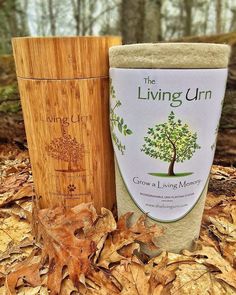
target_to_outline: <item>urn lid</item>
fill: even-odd
[[[81,37],[18,37],[12,39],[13,52],[15,60],[17,76],[22,78],[37,79],[68,79],[93,78],[105,76],[108,76],[109,63],[108,60],[108,49],[112,46],[121,44],[121,38],[114,36],[103,36],[101,37],[91,36]]]
[[[222,44],[204,43],[145,43],[141,44],[134,44],[112,47],[109,50],[110,67],[127,68],[171,68],[180,69],[187,68],[191,69],[198,68],[226,68],[228,64],[230,52],[230,46]]]

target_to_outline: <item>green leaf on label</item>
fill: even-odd
[[[118,126],[118,130],[122,133],[122,126],[119,122]]]
[[[112,79],[110,79],[110,90],[111,98],[113,98],[115,99],[115,103],[110,106],[110,119],[111,133],[114,145],[116,145],[116,146],[123,156],[125,149],[125,147],[117,136],[115,132],[115,128],[118,128],[118,131],[125,136],[128,135],[132,134],[132,132],[130,129],[126,129],[129,127],[125,123],[123,118],[119,116],[115,113],[115,109],[121,106],[122,104],[120,100],[117,100],[116,95],[115,89],[113,85],[112,84]]]

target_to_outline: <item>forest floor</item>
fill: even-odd
[[[144,242],[150,244],[154,233],[161,235],[160,229],[144,226],[142,217],[132,228],[125,226],[129,215],[117,222],[107,209],[98,216],[91,206],[79,207],[66,214],[60,208],[56,211],[32,211],[33,205],[34,187],[17,87],[13,59],[9,56],[2,56],[0,60],[0,145],[0,175],[1,179],[0,194],[0,295],[10,294],[31,295],[62,294],[111,295],[115,294],[130,295],[210,295],[224,295],[236,294],[236,167],[236,118],[236,90],[227,90],[214,162],[211,172],[209,187],[202,223],[200,236],[193,252],[184,250],[180,255],[164,252],[152,259],[140,253],[140,243]],[[82,243],[83,251],[78,253]],[[35,225],[36,220],[40,223]]]
[[[144,255],[140,255],[138,242],[145,242],[150,243],[154,231],[161,234],[159,229],[150,228],[143,225],[143,220],[137,222],[132,229],[124,225],[129,216],[117,223],[108,211],[102,212],[101,216],[96,215],[91,207],[75,209],[74,213],[70,212],[70,223],[75,218],[77,226],[83,221],[79,216],[86,215],[87,220],[91,214],[96,216],[90,226],[83,224],[79,230],[86,228],[87,236],[76,236],[76,241],[72,240],[65,251],[63,237],[59,240],[62,231],[56,231],[72,225],[64,224],[68,217],[62,212],[55,213],[50,211],[38,213],[44,228],[41,233],[43,244],[35,240],[31,222],[36,219],[32,212],[33,182],[27,148],[23,150],[16,145],[8,144],[1,144],[0,149],[0,173],[2,177],[2,184],[0,190],[0,294],[18,294],[22,295],[47,294],[56,294],[60,289],[60,294],[90,294],[165,295],[170,294],[179,295],[190,294],[194,295],[203,294],[236,294],[236,169],[232,167],[226,167],[215,164],[212,168],[208,194],[203,217],[200,237],[193,252],[185,251],[180,255],[165,252],[151,259]],[[235,131],[227,131],[218,140],[224,142],[225,147],[219,144],[215,160],[218,163],[229,165],[234,163],[236,150],[232,146],[232,140],[235,140]],[[78,255],[73,263],[73,254],[79,247],[72,248],[78,241],[82,242],[85,256]],[[88,239],[91,245],[96,245],[96,249],[87,246]],[[55,253],[59,246],[60,252],[59,257]],[[46,224],[48,216],[54,217]],[[73,266],[79,274],[77,279]],[[58,216],[62,219],[54,223]],[[47,286],[53,291],[48,293]],[[71,238],[69,230],[67,239]],[[74,239],[75,227],[72,233]],[[86,252],[89,257],[86,261]],[[56,241],[55,234],[59,237]]]

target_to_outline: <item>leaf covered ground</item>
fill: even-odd
[[[99,215],[91,204],[83,204],[73,208],[65,213],[64,208],[37,210],[35,206],[32,214],[33,183],[27,151],[22,151],[11,145],[2,145],[0,152],[0,171],[1,175],[0,202],[0,294],[42,295],[51,294],[73,295],[78,294],[100,294],[147,295],[224,294],[236,294],[236,169],[219,166],[213,166],[207,199],[202,224],[200,237],[193,252],[185,250],[180,254],[162,252],[159,256],[151,258],[143,254],[140,249],[143,243],[153,247],[152,239],[154,234],[161,235],[161,231],[158,227],[145,225],[145,216],[141,216],[131,227],[126,224],[132,213],[127,214],[116,221],[110,211],[104,208]],[[30,225],[34,223],[34,231]]]

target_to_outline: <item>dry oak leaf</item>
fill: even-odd
[[[118,281],[114,278],[111,272],[111,270],[106,270],[97,268],[96,270],[95,268],[87,275],[86,279],[86,283],[87,289],[88,290],[93,294],[99,294],[103,295],[107,294],[111,295],[116,294],[120,294],[120,289],[121,291],[122,287]]]
[[[32,214],[33,200],[31,199],[27,199],[25,200],[20,200],[15,202],[17,205],[25,211],[27,211]]]
[[[35,287],[25,286],[24,285],[20,286],[17,290],[17,295],[50,295],[50,294],[45,286],[39,286]],[[6,295],[10,295],[6,293],[7,294],[3,294]],[[3,295],[1,292],[0,293],[2,295]],[[63,295],[65,295],[64,293]]]
[[[24,278],[22,279],[33,287],[37,287],[37,286],[41,285],[41,280],[39,270],[39,265],[41,258],[40,256],[35,256],[35,251],[33,251],[29,257],[23,261],[19,263],[14,267],[11,270],[9,275],[7,275],[6,279],[6,283],[5,283],[8,294],[14,295],[17,294],[15,289],[19,280],[19,278]]]
[[[236,205],[231,205],[230,207],[230,211],[231,217],[233,221],[233,225],[234,223],[236,226]]]
[[[38,294],[42,295],[42,288],[41,286],[33,287],[27,287],[23,286],[18,290],[17,295],[40,295]],[[44,293],[47,294],[49,293]]]
[[[200,235],[200,240],[195,244],[199,244],[200,243],[202,245],[209,246],[213,247],[217,252],[219,249],[219,239],[212,239],[214,238],[209,236],[209,235],[211,232],[210,228],[206,227],[206,228],[203,232],[203,229]]]
[[[13,241],[8,244],[8,247],[6,251],[0,253],[0,260],[1,266],[11,263],[11,265],[13,264],[14,260],[12,262],[11,257],[14,256],[19,256],[15,254],[20,254],[19,257],[16,258],[16,257],[12,259],[17,259],[21,258],[21,256],[25,258],[25,252],[29,252],[29,249],[33,250],[32,249],[32,248],[34,245],[34,240],[29,238],[24,238],[20,243],[14,244],[14,242]],[[24,252],[23,249],[26,248],[26,249]],[[29,254],[32,252],[31,250]]]
[[[211,178],[213,179],[220,180],[224,180],[229,178],[230,176],[229,170],[228,172],[226,167],[226,169],[224,169],[224,167],[216,165],[213,165],[211,169]]]
[[[117,223],[117,229],[110,234],[107,239],[102,250],[98,261],[98,265],[108,269],[110,263],[120,262],[119,261],[125,258],[119,251],[120,250],[128,245],[133,243],[138,242],[144,243],[150,247],[156,249],[156,247],[153,241],[153,238],[162,235],[162,230],[156,225],[147,226],[145,222],[146,220],[146,215],[142,215],[132,226],[128,226],[129,219],[134,214],[129,212],[120,217]],[[132,250],[128,252],[133,253]]]
[[[202,246],[202,248],[203,249],[192,252],[192,253],[186,250],[182,251],[185,255],[194,257],[196,262],[200,264],[205,264],[203,265],[214,267],[217,271],[218,269],[219,273],[215,274],[215,278],[219,279],[223,281],[232,287],[235,288],[235,293],[236,291],[236,271],[230,264],[227,260],[222,257],[220,253],[213,248],[212,247]]]
[[[105,208],[101,208],[101,214],[97,216],[96,215],[96,220],[94,221],[93,226],[84,227],[84,234],[87,238],[91,238],[97,244],[99,244],[101,240],[104,236],[110,232],[115,230],[117,226],[116,227],[116,222],[113,215],[111,211]]]
[[[14,215],[20,218],[20,220],[24,219],[30,223],[32,223],[32,199],[27,199],[29,198],[20,201],[16,201],[9,206],[9,205],[0,209],[0,213],[7,213],[9,215]]]
[[[4,285],[0,287],[0,294],[3,295],[7,295],[7,291]]]
[[[209,219],[211,222],[220,233],[224,235],[223,239],[229,242],[235,242],[236,244],[236,224],[229,222],[229,220],[223,217],[209,217]]]
[[[149,277],[150,276],[145,273],[145,268],[143,264],[135,262],[132,261],[130,264],[126,265],[121,265],[115,266],[112,270],[112,274],[116,279],[122,286],[122,290],[121,290],[120,294],[125,295],[152,295],[149,291]]]
[[[20,187],[20,189],[15,193],[11,194],[7,193],[8,194],[3,194],[3,195],[0,200],[0,207],[2,207],[11,202],[14,201],[21,199],[25,197],[32,197],[34,194],[33,188],[32,184],[25,184],[24,186]]]
[[[14,174],[6,178],[3,182],[0,189],[0,194],[8,193],[7,194],[7,195],[11,195],[18,191],[21,186],[28,180],[29,176],[28,172],[20,172],[16,174]],[[1,202],[5,202],[5,198],[3,194],[0,198]]]
[[[221,180],[236,179],[236,171],[234,167],[226,167],[217,165],[213,165],[211,169],[211,178],[214,179]]]
[[[176,272],[176,278],[173,282],[173,286],[171,289],[171,295],[207,295],[211,294],[218,295],[227,295],[234,294],[233,289],[218,282],[213,275],[206,266],[201,264],[196,263],[194,264],[184,264],[180,265],[178,270]]]
[[[140,252],[140,244],[138,243],[132,243],[128,245],[123,247],[119,250],[119,253],[122,257],[129,258],[133,256],[135,251],[138,252]]]
[[[108,233],[113,232],[116,228],[116,222],[111,211],[105,208],[101,208],[101,215],[98,216],[93,225],[94,226],[89,226],[88,228],[84,228],[82,234],[85,238],[90,239],[96,244],[96,253],[93,258],[93,262],[96,263],[104,244],[107,238]],[[81,238],[81,232],[80,235],[76,235]]]
[[[46,261],[48,258],[49,264],[49,269],[47,285],[50,290],[51,295],[59,294],[61,289],[62,273],[63,268],[67,267],[68,274],[74,285],[78,289],[81,281],[84,282],[84,275],[90,271],[90,257],[96,250],[94,242],[87,238],[79,238],[75,236],[76,231],[80,230],[82,231],[84,227],[92,226],[97,217],[94,207],[90,204],[82,204],[64,212],[63,208],[58,207],[54,210],[50,209],[44,209],[39,211],[39,232],[41,235],[44,243],[42,251],[42,261]]]
[[[171,282],[175,279],[175,272],[178,266],[179,265],[173,266],[169,266],[168,268],[168,255],[166,252],[166,255],[162,257],[161,261],[154,267],[151,270],[150,284],[153,288],[153,286],[157,286],[160,284],[164,286]]]
[[[225,242],[220,242],[219,244],[222,255],[229,261],[232,266],[236,269],[236,243],[232,244]]]
[[[91,204],[82,204],[66,211],[61,206],[54,209],[43,209],[37,212],[38,216],[38,234],[42,239],[43,243],[42,252],[40,259],[37,263],[33,263],[29,258],[24,261],[12,272],[7,277],[7,286],[13,295],[16,286],[22,278],[27,279],[27,281],[31,286],[35,287],[45,283],[50,291],[50,295],[60,294],[62,283],[64,278],[63,274],[66,266],[69,277],[77,290],[81,283],[79,282],[85,283],[85,274],[89,273],[91,265],[90,256],[95,253],[96,250],[94,241],[87,238],[78,238],[75,234],[79,231],[83,231],[84,228],[92,227],[97,218],[96,212],[94,208]],[[44,283],[40,277],[41,269],[47,262],[49,267],[47,279]]]
[[[153,264],[157,264],[158,266],[162,261],[162,265],[165,262],[166,266],[168,266],[172,264],[185,263],[189,263],[194,262],[194,258],[180,254],[173,253],[164,251],[161,254],[155,257],[154,257],[150,260],[149,261],[146,267],[151,269],[154,267]],[[164,259],[165,257],[165,260]]]
[[[61,285],[60,295],[71,295],[72,291],[73,292],[78,294],[78,289],[74,286],[72,281],[68,278],[70,277],[67,277],[63,279]]]
[[[0,231],[1,239],[0,248],[0,252],[4,252],[7,250],[9,243],[13,243],[17,244],[26,238],[30,238],[31,236],[31,227],[29,223],[24,220],[22,220],[18,217],[13,215],[6,218],[0,218]]]
[[[214,208],[215,207],[219,206],[223,201],[225,197],[226,199],[226,196],[220,195],[216,195],[212,192],[209,192],[208,191],[206,200],[205,205],[205,210],[209,210]]]

